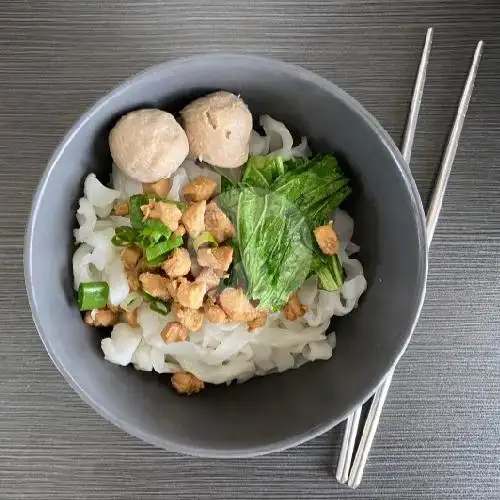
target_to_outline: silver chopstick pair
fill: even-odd
[[[358,487],[361,481],[366,463],[378,425],[382,411],[394,372],[393,367],[388,373],[374,395],[352,466],[351,462],[354,451],[361,413],[362,405],[355,409],[353,413],[348,417],[336,473],[337,482],[348,484],[353,489]],[[426,235],[429,248],[441,209],[444,195],[457,149],[459,139],[472,93],[475,80],[484,44],[481,40],[477,45],[474,56],[464,88],[454,122],[448,140],[427,214]],[[427,67],[432,43],[433,29],[428,28],[425,43],[414,88],[411,104],[401,149],[404,158],[409,163],[425,83]]]

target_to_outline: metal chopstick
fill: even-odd
[[[362,410],[362,405],[360,405],[347,418],[341,450],[336,473],[336,478],[339,483],[343,484],[347,482],[353,454],[355,442]]]
[[[428,211],[426,228],[427,234],[427,245],[429,246],[432,240],[437,222],[441,209],[444,195],[455,157],[461,132],[464,123],[483,49],[484,44],[481,40],[477,45],[469,72],[463,91],[455,119],[446,147],[441,164],[438,178],[433,193]],[[348,487],[355,488],[360,484],[367,459],[378,425],[381,413],[392,378],[394,370],[393,368],[377,390],[364,428],[363,433],[348,480]]]
[[[426,72],[432,44],[433,27],[427,29],[426,37],[414,86],[412,98],[402,143],[401,152],[409,165],[411,156],[411,152],[417,124],[422,98],[426,77]],[[336,478],[339,483],[346,483],[348,479],[355,442],[358,431],[362,405],[360,405],[347,419],[342,446],[336,473]]]
[[[458,143],[473,90],[475,78],[477,73],[484,45],[484,41],[479,41],[476,48],[473,59],[460,101],[455,119],[447,144],[443,158],[439,174],[432,196],[429,208],[427,214],[427,226],[426,226],[428,245],[429,245],[433,237],[438,218],[441,210],[444,195],[458,146]]]

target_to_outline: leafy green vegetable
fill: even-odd
[[[244,171],[242,179],[242,183],[253,187],[268,189],[275,180],[281,175],[285,173],[284,163],[282,158],[278,156],[250,156],[244,167]]]
[[[221,280],[218,289],[219,292],[228,287],[235,288],[240,287],[246,290],[248,287],[248,282],[243,264],[242,262],[237,239],[234,238],[227,241],[226,245],[233,247],[233,258],[231,266],[228,272],[228,277]]]
[[[324,224],[331,213],[348,197],[351,192],[347,177],[342,172],[334,155],[317,155],[311,161],[301,164],[295,159],[293,165],[287,162],[288,166],[287,172],[276,180],[272,187],[276,192],[282,194],[290,201],[295,204],[309,223],[311,230],[320,225]],[[320,284],[325,290],[334,291],[343,285],[344,275],[338,256],[325,256],[314,243],[314,251],[313,268],[319,278]]]
[[[240,194],[237,219],[238,242],[242,261],[248,281],[247,295],[254,300],[258,300],[260,308],[274,311],[283,307],[291,293],[298,289],[308,275],[312,257],[309,227],[307,222],[294,205],[281,195],[273,192],[261,195],[251,188],[244,188]]]
[[[259,301],[259,307],[276,310],[282,307],[290,295],[300,287],[311,271],[318,276],[322,289],[333,291],[343,285],[344,273],[338,256],[324,256],[311,234],[314,228],[325,223],[330,215],[350,194],[349,180],[342,171],[333,155],[324,153],[310,160],[303,158],[293,158],[284,162],[279,156],[250,157],[245,166],[241,184],[228,183],[220,196],[220,204],[237,229],[238,241],[234,248],[241,252],[241,262],[236,254],[228,277],[220,286],[235,286],[245,280],[249,297]]]
[[[237,213],[241,190],[242,186],[232,187],[226,190],[227,191],[222,191],[218,198],[220,205],[224,212],[229,218],[233,224],[237,224]]]
[[[329,214],[339,206],[350,193],[351,189],[348,185],[349,180],[343,173],[333,155],[318,155],[303,165],[288,171],[277,179],[271,186],[271,190],[283,196],[298,207],[311,226],[315,227],[324,223]]]
[[[344,271],[337,255],[330,256],[322,254],[316,253],[314,257],[312,266],[311,267],[315,272],[319,280],[321,288],[328,291],[334,291],[338,289],[343,285],[344,279]]]
[[[237,187],[239,179],[239,174],[234,169],[230,169],[218,167],[212,167],[215,172],[220,175],[221,179],[221,191],[222,193],[232,188]]]
[[[297,169],[306,165],[309,161],[311,161],[306,158],[302,157],[292,157],[284,162],[284,168],[285,172],[286,172]]]
[[[222,176],[221,177],[221,193],[223,193],[229,190],[235,186],[235,184],[226,177]]]

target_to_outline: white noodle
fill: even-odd
[[[297,293],[301,301],[309,309],[304,316],[293,322],[287,321],[282,312],[271,313],[265,326],[249,333],[246,324],[231,324],[219,325],[205,322],[199,332],[192,332],[188,341],[166,345],[160,334],[167,322],[176,320],[172,314],[164,316],[152,311],[145,302],[137,309],[139,328],[133,328],[123,322],[114,326],[110,337],[103,339],[101,345],[106,360],[119,365],[132,364],[137,370],[173,373],[183,370],[191,372],[205,381],[218,384],[236,380],[241,383],[253,377],[297,368],[310,361],[330,358],[336,343],[335,332],[327,333],[332,317],[345,315],[357,306],[359,298],[367,287],[360,261],[349,257],[360,249],[352,241],[353,221],[344,210],[336,210],[333,215],[334,227],[340,239],[339,257],[347,275],[342,289],[334,292],[319,290],[316,276],[307,279]],[[130,218],[110,215],[112,204],[118,199],[124,200],[137,193],[142,193],[142,184],[129,178],[113,164],[112,177],[113,189],[107,188],[91,173],[84,182],[84,197],[80,198],[77,214],[78,227],[74,232],[76,242],[80,244],[73,256],[73,272],[75,290],[81,282],[106,280],[110,288],[110,304],[119,305],[130,293],[127,277],[119,256],[119,250],[110,243],[116,226],[130,226]],[[286,158],[310,155],[307,139],[303,137],[300,144],[294,147],[292,136],[284,124],[264,114],[260,120],[266,135],[261,137],[256,131],[251,134],[250,154],[278,154]],[[214,179],[220,188],[220,175],[211,168],[187,159],[172,177],[172,186],[169,197],[180,201],[182,187],[191,180],[202,175]],[[241,169],[233,169],[226,174],[238,179],[241,174]]]

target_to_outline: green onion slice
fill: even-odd
[[[168,203],[169,203],[173,204],[177,206],[181,212],[183,212],[187,209],[188,205],[188,203],[183,201],[178,201],[168,198],[167,197],[164,201]]]
[[[116,228],[115,229],[115,234],[112,239],[112,243],[116,246],[125,246],[129,244],[137,242],[137,232],[133,228],[126,226],[121,226]]]
[[[144,225],[143,218],[143,214],[140,206],[146,205],[150,199],[147,196],[139,194],[130,197],[129,204],[129,215],[131,222],[132,227],[135,229],[142,229]]]
[[[172,232],[170,228],[169,228],[159,220],[155,219],[149,219],[144,221],[144,225],[140,233],[140,240],[145,243],[149,243],[143,246],[146,248],[152,244],[157,243],[161,240],[165,240],[169,238]]]
[[[217,247],[218,245],[217,241],[213,235],[209,232],[203,232],[194,240],[193,245],[195,250],[197,251],[200,247],[205,245],[214,247],[213,246]]]
[[[184,242],[182,237],[178,236],[171,237],[166,241],[162,241],[146,248],[145,252],[148,263],[153,264],[157,264],[161,262],[166,258],[167,254],[175,248],[182,246]]]
[[[115,234],[120,240],[125,241],[129,243],[133,243],[136,241],[137,237],[137,233],[133,228],[126,226],[120,226],[116,228],[115,229]]]
[[[140,293],[136,292],[132,292],[120,303],[120,307],[127,312],[131,312],[138,308],[142,304],[144,297]]]
[[[102,308],[107,305],[109,293],[109,285],[105,282],[88,282],[80,284],[78,292],[78,306],[81,311],[85,311]]]
[[[152,296],[146,292],[142,292],[142,295],[145,301],[148,302],[150,309],[156,312],[165,316],[169,314],[170,310],[170,304],[166,302],[156,298]]]
[[[170,304],[159,301],[157,301],[149,304],[149,306],[151,310],[160,314],[166,316],[169,314],[170,310]]]
[[[112,237],[111,241],[113,245],[121,247],[126,246],[127,246],[128,243],[119,239],[116,235]]]

